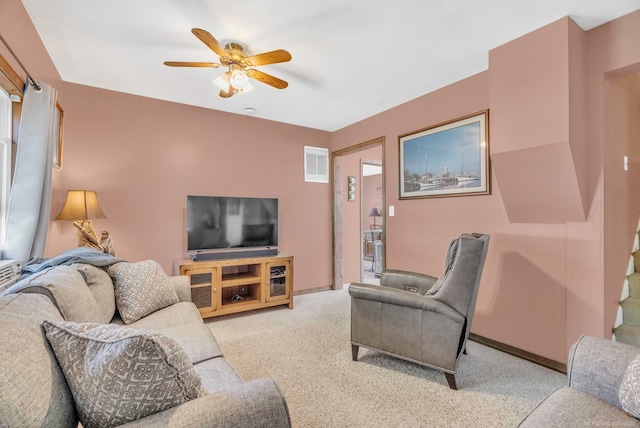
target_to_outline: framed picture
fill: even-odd
[[[430,127],[399,136],[400,166],[400,198],[460,196],[490,194],[488,110],[476,113]]]
[[[63,134],[63,127],[64,113],[62,108],[60,104],[56,103],[56,107],[55,128],[55,135],[57,135],[57,140],[54,146],[53,155],[53,164],[56,169],[61,169],[62,165]]]

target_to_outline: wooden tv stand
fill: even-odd
[[[293,256],[279,255],[278,256],[200,261],[195,261],[188,259],[175,260],[174,265],[175,274],[188,276],[191,284],[191,297],[203,318],[219,316],[279,305],[286,305],[293,310]]]

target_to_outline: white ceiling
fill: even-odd
[[[61,0],[52,1],[22,0],[45,46],[64,81],[240,114],[248,108],[256,109],[255,117],[329,131],[336,130],[487,69],[489,50],[566,16],[571,16],[580,27],[587,30],[640,8],[640,0],[488,0],[481,2],[470,0],[325,0],[313,2],[297,0],[245,0],[241,1],[187,0],[113,0],[107,1]],[[278,49],[288,50],[293,58],[291,62],[257,67],[262,71],[288,81],[290,86],[282,91],[255,81],[253,91],[227,99],[220,98],[212,80],[223,73],[224,69],[202,68],[174,68],[163,65],[164,60],[217,62],[218,57],[191,33],[193,26],[207,30],[223,44],[230,41],[239,41],[250,55]]]

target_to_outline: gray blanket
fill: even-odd
[[[126,261],[91,248],[81,247],[77,247],[59,254],[51,258],[41,259],[35,259],[27,263],[23,270],[21,280],[27,276],[58,265],[71,265],[75,263],[82,263],[104,268],[116,263]]]

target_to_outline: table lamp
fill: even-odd
[[[380,213],[375,206],[371,209],[371,210],[368,216],[371,217],[373,217],[374,221],[374,225],[373,223],[374,229],[377,229],[376,221],[376,217],[381,217],[381,215]]]
[[[95,248],[101,250],[100,245],[92,225],[92,220],[107,219],[101,208],[95,191],[77,190],[69,190],[66,199],[65,204],[55,220],[62,220],[73,221],[74,226],[78,227],[78,246]]]

